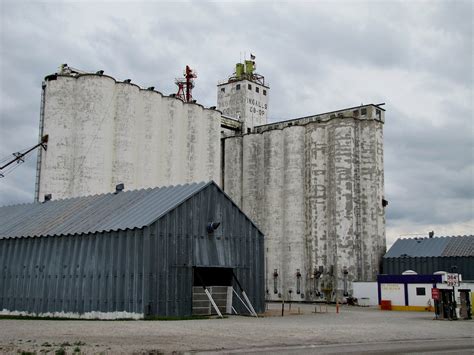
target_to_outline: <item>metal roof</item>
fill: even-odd
[[[385,254],[384,258],[407,257],[441,257],[474,256],[474,238],[473,234],[468,236],[439,237],[429,238],[421,238],[399,239],[395,242],[388,252]]]
[[[59,200],[54,200],[46,202],[0,207],[0,239],[8,238],[63,235],[89,233],[140,228],[149,225],[200,191],[214,182],[202,182],[188,184],[127,191]]]

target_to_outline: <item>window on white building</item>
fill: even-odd
[[[419,296],[425,296],[426,294],[426,289],[423,287],[417,287],[416,290],[416,295]]]

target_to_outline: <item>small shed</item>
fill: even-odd
[[[123,318],[144,318],[150,316],[171,316],[178,317],[213,313],[216,307],[223,313],[251,313],[264,311],[264,237],[257,227],[214,182],[209,182],[111,193],[37,203],[0,207],[0,314],[15,314],[41,316],[112,319]]]
[[[390,310],[429,311],[433,310],[433,301],[431,297],[431,289],[437,287],[442,281],[442,275],[424,275],[411,274],[407,275],[377,275],[377,281],[379,305],[383,306],[382,301],[390,301]]]

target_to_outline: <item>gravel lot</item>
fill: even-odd
[[[474,321],[434,321],[432,313],[422,312],[397,312],[383,311],[373,308],[343,306],[338,315],[334,306],[327,307],[327,313],[313,313],[314,305],[292,305],[292,315],[278,316],[282,305],[272,304],[268,307],[272,316],[256,318],[234,316],[224,319],[169,321],[98,321],[66,320],[30,320],[4,319],[0,320],[0,353],[15,353],[24,351],[53,353],[62,347],[68,353],[118,353],[159,353],[192,352],[220,350],[224,352],[238,349],[242,351],[261,348],[280,346],[363,343],[425,339],[473,338],[474,330]],[[326,306],[322,306],[323,312]]]

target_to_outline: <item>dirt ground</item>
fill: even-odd
[[[258,318],[235,316],[222,319],[167,321],[109,321],[0,319],[0,353],[44,353],[55,354],[102,353],[107,354],[130,353],[142,354],[212,352],[217,351],[224,353],[233,351],[243,353],[270,347],[282,347],[309,346],[331,344],[357,344],[396,341],[468,339],[473,339],[474,329],[474,321],[445,321],[433,320],[433,314],[426,312],[405,312],[383,311],[370,307],[342,306],[337,314],[335,306],[293,305],[290,313],[287,303],[284,317],[281,317],[281,304],[270,304],[267,316]]]

